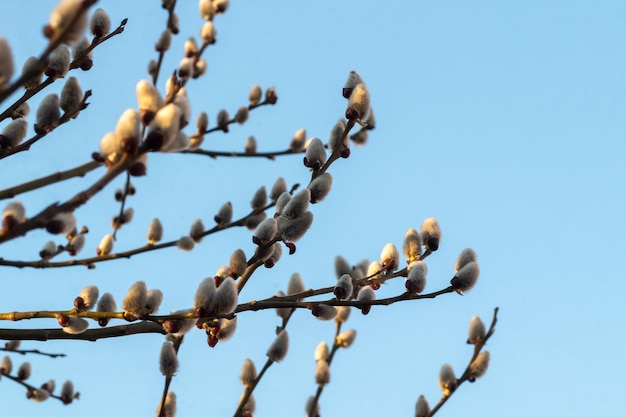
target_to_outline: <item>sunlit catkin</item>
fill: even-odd
[[[257,371],[254,363],[250,358],[246,358],[243,363],[242,368],[240,372],[240,379],[241,383],[245,386],[249,386],[257,377]]]
[[[163,228],[161,223],[158,218],[154,218],[151,222],[148,228],[147,235],[148,244],[152,245],[158,242],[162,239],[163,232]]]
[[[438,249],[441,238],[441,230],[439,224],[435,218],[427,218],[423,223],[421,227],[420,236],[422,244],[426,246],[429,250],[434,252]]]
[[[330,381],[330,369],[328,363],[324,360],[319,360],[316,364],[315,375],[314,373],[316,383],[322,386],[328,384]]]
[[[356,330],[352,329],[343,332],[338,335],[335,340],[336,345],[343,348],[347,348],[351,346],[354,341],[356,337]]]
[[[328,360],[329,354],[329,349],[328,345],[325,341],[321,341],[317,346],[314,352],[314,359],[317,361],[324,360],[324,361]]]
[[[95,253],[99,256],[103,256],[108,255],[112,252],[113,248],[113,244],[114,240],[112,235],[110,234],[106,234],[102,239]]]
[[[490,356],[489,351],[482,351],[470,365],[469,370],[469,380],[472,381],[483,376],[486,372],[489,364]]]
[[[62,42],[70,44],[76,41],[82,37],[88,24],[87,7],[84,7],[82,0],[61,0],[51,12],[49,22],[44,29],[44,34],[48,39],[60,38]]]
[[[416,229],[410,228],[405,234],[403,244],[403,253],[408,263],[418,260],[422,254],[421,241],[419,234]]]
[[[484,339],[486,333],[486,329],[484,324],[482,320],[477,316],[473,316],[470,321],[469,328],[469,334],[467,342],[469,344],[474,344],[478,343]]]
[[[124,298],[121,306],[124,311],[136,317],[140,316],[144,314],[148,291],[145,281],[136,281],[130,288]]]
[[[262,96],[262,90],[261,88],[258,84],[254,84],[251,88],[249,95],[249,101],[251,106],[255,106],[259,104]]]
[[[440,370],[438,381],[439,381],[439,389],[443,392],[445,396],[449,396],[457,387],[457,380],[452,367],[448,364],[444,364]]]
[[[83,288],[75,300],[74,305],[77,311],[88,311],[94,308],[98,300],[99,294],[99,290],[97,286],[93,285],[88,286]]]

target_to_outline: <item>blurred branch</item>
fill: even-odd
[[[109,183],[120,174],[130,168],[135,161],[137,156],[132,156],[128,154],[124,154],[120,161],[115,165],[110,167],[104,175],[90,187],[83,191],[77,194],[69,200],[63,203],[54,203],[43,210],[33,217],[19,224],[15,227],[9,230],[0,230],[0,243],[22,236],[32,230],[39,228],[44,228],[54,215],[63,212],[72,212],[77,208],[85,204],[92,197],[100,191]]]
[[[5,199],[12,198],[20,194],[40,188],[75,177],[82,177],[89,172],[104,165],[101,162],[91,161],[65,171],[58,171],[52,174],[12,187],[0,191],[0,200]]]
[[[262,157],[274,160],[276,156],[279,156],[304,153],[304,151],[300,151],[294,152],[293,150],[289,149],[281,151],[267,152],[257,152],[253,153],[239,152],[214,151],[202,149],[195,149],[191,150],[186,150],[179,152],[186,154],[192,154],[203,155],[208,156],[212,158],[223,157]]]
[[[1,351],[11,352],[23,355],[30,354],[36,354],[53,358],[62,357],[66,357],[67,355],[63,353],[57,353],[59,354],[42,352],[40,350],[36,349],[29,350],[19,349],[14,349],[0,348],[0,352]]]
[[[8,117],[20,106],[32,97],[54,82],[57,78],[53,77],[49,77],[41,83],[35,88],[27,90],[19,99],[0,114],[0,121],[4,120]],[[79,68],[82,62],[95,47],[115,36],[123,32],[128,19],[124,19],[116,29],[105,37],[99,38],[95,37],[92,41],[91,45],[79,56],[75,57],[70,64],[70,70]],[[0,92],[0,103],[9,96],[4,97],[3,94],[10,89],[10,94],[16,90],[28,80],[44,70],[47,60],[47,56],[60,45],[60,41],[58,44],[48,51],[44,58],[40,58],[34,68],[40,71],[32,71],[23,75],[8,89]],[[90,7],[90,5],[96,3],[96,0],[90,0],[83,3],[90,3],[85,7]]]
[[[171,376],[165,376],[165,382],[159,409],[158,417],[165,417],[166,413],[165,404],[167,397],[172,378]],[[179,337],[173,338],[172,342],[177,356],[184,337],[184,335]]]
[[[86,101],[92,94],[91,90],[87,90],[84,95],[83,98],[76,111],[70,114],[66,113],[63,114],[54,128],[47,132],[37,134],[28,140],[19,145],[0,152],[0,159],[7,157],[20,152],[29,150],[32,145],[56,129],[63,124],[78,116],[82,110],[86,109],[88,105]]]
[[[35,340],[39,341],[58,340],[76,340],[95,341],[106,338],[127,336],[137,334],[153,333],[166,334],[166,332],[160,324],[145,321],[144,322],[114,326],[103,328],[89,329],[80,334],[71,334],[64,332],[61,328],[51,329],[0,329],[0,339],[7,340]]]
[[[94,37],[89,47],[84,51],[82,55],[78,56],[74,59],[70,65],[70,69],[75,69],[80,67],[81,63],[84,58],[88,57],[89,53],[93,51],[97,46],[105,42],[115,36],[123,32],[128,21],[128,19],[124,18],[116,29],[107,35],[102,37]]]
[[[18,377],[7,374],[2,373],[1,376],[8,379],[13,381],[21,385],[26,388],[28,392],[27,394],[27,398],[31,398],[29,395],[35,392],[44,390],[44,388],[38,388],[26,382]],[[60,396],[55,395],[50,392],[48,398],[53,398],[62,402],[65,403],[65,400]]]
[[[82,16],[82,13],[86,13],[89,8],[98,1],[96,0],[84,0],[80,6],[83,10],[76,12],[71,21],[67,23],[64,30],[56,34],[54,38],[51,39],[48,45],[38,59],[32,70],[23,74],[12,84],[4,90],[0,91],[0,104],[14,92],[24,84],[24,82],[38,75],[46,67],[48,57],[57,47],[63,43],[66,33],[72,30],[75,22],[79,20]]]

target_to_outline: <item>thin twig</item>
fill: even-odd
[[[5,199],[12,198],[20,194],[40,188],[75,177],[82,177],[91,171],[104,165],[101,162],[91,161],[65,171],[58,171],[52,174],[12,187],[0,191],[0,200]]]
[[[231,151],[233,152],[223,151],[214,151],[202,149],[187,150],[181,151],[178,153],[188,154],[192,154],[208,156],[212,158],[223,157],[243,157],[254,158],[259,157],[266,158],[274,161],[277,156],[300,154],[304,153],[306,151],[294,151],[290,149],[280,151],[266,152],[257,152],[253,153],[241,152]]]
[[[36,354],[53,358],[62,357],[66,357],[67,355],[63,353],[51,353],[41,352],[40,350],[36,349],[29,350],[19,349],[12,349],[0,348],[0,351],[12,352],[23,355],[30,354]]]
[[[335,333],[334,342],[328,357],[327,362],[329,368],[336,352],[341,346],[337,343],[337,339],[339,335],[341,330],[342,322],[336,320]],[[319,384],[315,394],[314,399],[309,411],[309,417],[316,417],[314,412],[317,404],[319,403],[319,399],[322,393],[325,386],[324,384]],[[324,360],[323,358],[319,360]]]
[[[10,266],[20,268],[30,267],[39,269],[50,268],[68,267],[81,265],[86,266],[90,266],[96,263],[118,259],[128,259],[135,255],[170,247],[177,246],[178,239],[158,244],[149,244],[127,251],[87,258],[56,262],[50,262],[42,260],[38,261],[18,261],[6,260],[0,257],[0,266]],[[244,226],[247,220],[258,213],[258,211],[252,211],[252,212],[238,220],[225,225],[219,224],[201,234],[200,237],[205,237],[223,230],[235,227]],[[262,212],[275,206],[274,201],[263,208]]]
[[[29,99],[57,80],[59,78],[53,77],[48,77],[47,79],[32,89],[28,89],[19,99],[0,114],[0,121],[4,120],[12,115],[14,111]],[[91,44],[81,55],[74,58],[74,60],[70,63],[69,70],[71,70],[79,68],[84,58],[88,57],[89,53],[97,46],[116,35],[121,34],[128,19],[124,19],[118,27],[112,32],[106,36],[101,38],[94,38]],[[20,80],[24,79],[21,84],[41,72],[42,71],[30,72],[31,77],[26,77],[22,76],[16,83],[17,84]]]
[[[86,101],[92,94],[91,90],[87,90],[84,95],[80,103],[75,111],[71,113],[64,113],[54,127],[54,128],[49,131],[41,133],[38,133],[33,137],[17,146],[10,148],[6,150],[0,151],[0,159],[2,159],[20,152],[29,150],[32,145],[56,129],[63,124],[65,124],[73,118],[76,118],[81,111],[87,108],[88,104]]]
[[[446,402],[456,391],[461,384],[470,379],[470,366],[477,357],[488,340],[493,334],[495,331],[495,326],[497,322],[497,314],[499,310],[497,306],[494,310],[493,318],[489,329],[484,338],[475,344],[473,354],[463,374],[457,381],[454,390],[447,394],[444,394],[440,400],[430,411],[427,417],[432,417]]]
[[[81,9],[76,12],[71,21],[69,21],[63,31],[56,34],[51,40],[34,65],[32,70],[25,73],[6,89],[0,91],[0,104],[14,92],[24,84],[24,82],[38,75],[45,67],[48,57],[58,46],[62,44],[66,34],[67,33],[72,30],[75,24],[90,7],[98,1],[96,0],[85,0],[80,4]]]
[[[55,203],[49,206],[33,217],[26,221],[9,230],[0,230],[0,243],[22,236],[32,230],[39,228],[44,228],[53,216],[62,212],[72,212],[79,207],[85,204],[92,197],[100,191],[120,174],[132,166],[138,156],[132,156],[125,153],[120,161],[109,169],[102,177],[91,186],[85,190],[77,194],[69,200],[63,203]]]

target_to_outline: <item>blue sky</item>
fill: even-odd
[[[207,135],[205,149],[240,150],[249,134],[258,138],[259,151],[284,150],[298,128],[326,141],[333,125],[346,111],[341,89],[349,70],[357,70],[369,87],[378,123],[367,144],[332,166],[333,189],[325,201],[313,207],[315,222],[292,256],[283,258],[273,269],[260,269],[240,297],[245,301],[268,296],[285,287],[292,272],[300,272],[309,288],[334,284],[334,257],[341,254],[354,264],[365,258],[374,260],[388,241],[401,246],[405,231],[431,216],[439,219],[443,235],[440,250],[429,258],[428,292],[444,288],[452,276],[455,257],[465,246],[476,249],[482,270],[477,286],[464,297],[455,295],[373,309],[368,316],[353,314],[345,327],[358,329],[355,345],[338,353],[331,367],[331,382],[321,398],[322,415],[412,415],[416,398],[423,393],[432,405],[438,401],[437,373],[446,361],[460,374],[472,352],[465,343],[468,322],[475,313],[490,322],[494,306],[500,306],[498,329],[487,345],[492,360],[487,374],[474,384],[464,384],[437,415],[494,416],[614,415],[624,407],[623,304],[619,288],[623,280],[624,176],[626,87],[623,48],[625,3],[616,1],[480,2],[343,2],[233,1],[227,13],[216,18],[217,43],[207,50],[208,74],[189,87],[193,115],[207,110],[212,124],[221,107],[233,112],[246,102],[251,85],[277,86],[279,104],[254,110],[245,126],[234,126],[229,134]],[[88,110],[26,152],[3,160],[0,189],[85,162],[125,109],[136,106],[134,85],[146,75],[147,62],[156,56],[152,47],[165,24],[165,13],[157,4],[101,1],[115,23],[128,16],[126,32],[96,49],[92,71],[74,74],[93,95]],[[208,224],[223,202],[233,202],[236,218],[246,215],[255,190],[283,175],[288,184],[308,182],[309,174],[298,155],[273,161],[151,154],[146,177],[135,180],[138,194],[129,201],[137,217],[120,231],[117,251],[143,245],[148,222],[157,215],[164,224],[166,241],[186,234],[193,219],[201,218]],[[24,343],[24,347],[69,354],[67,359],[33,358],[33,383],[71,378],[82,393],[81,400],[67,408],[57,403],[37,404],[21,399],[24,390],[8,381],[0,381],[0,397],[11,415],[61,414],[153,415],[164,383],[157,367],[162,336],[148,335],[95,342]],[[94,283],[120,300],[133,282],[141,279],[165,292],[162,312],[190,306],[197,284],[227,262],[233,249],[254,250],[248,230],[231,230],[207,238],[189,254],[171,249],[98,265],[94,271],[79,267],[54,270],[3,269],[0,311],[66,309],[83,286]],[[179,398],[179,415],[230,415],[242,390],[237,378],[243,359],[250,358],[261,368],[278,319],[273,311],[242,314],[234,339],[211,350],[198,330],[188,336],[180,351],[181,367],[171,386]],[[334,326],[300,311],[289,325],[291,344],[286,360],[272,367],[256,391],[257,416],[303,415],[304,400],[315,392],[313,351],[320,340],[332,341]],[[46,47],[41,31],[55,2],[40,2],[27,7],[17,2],[2,3],[0,34],[10,40],[17,65]],[[76,213],[78,222],[90,226],[85,256],[91,256],[117,208],[112,196],[121,178]],[[31,216],[50,202],[66,199],[98,178],[98,172],[21,196]],[[185,38],[198,35],[201,24],[196,2],[178,2],[181,30],[164,64],[165,74],[177,67]],[[36,232],[2,246],[0,257],[32,259],[49,236]],[[399,280],[382,287],[380,296],[397,295],[403,288]],[[23,326],[54,327],[54,322],[34,321]],[[60,92],[63,82],[56,82],[48,91]]]

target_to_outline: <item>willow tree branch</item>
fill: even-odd
[[[49,56],[58,46],[62,44],[66,34],[73,29],[75,23],[81,18],[82,14],[87,12],[90,7],[98,1],[96,0],[85,0],[80,4],[81,10],[77,11],[72,20],[68,23],[63,31],[56,34],[55,37],[50,40],[48,45],[39,57],[34,65],[32,70],[25,73],[6,89],[0,91],[0,104],[14,92],[24,84],[24,82],[36,76],[41,73],[47,64],[47,60]]]
[[[75,340],[96,341],[100,339],[150,333],[167,334],[161,325],[148,321],[139,323],[114,326],[97,329],[90,329],[80,334],[69,334],[60,329],[0,329],[0,339],[7,340],[34,340],[38,341],[59,340]]]
[[[335,321],[336,324],[335,329],[335,335],[333,345],[329,354],[327,361],[328,366],[330,367],[335,354],[341,346],[337,343],[337,339],[339,335],[341,330],[342,322],[338,321]],[[319,403],[319,399],[323,391],[325,384],[319,384],[314,397],[313,403],[310,408],[309,413],[309,417],[315,417],[315,409],[317,404]]]
[[[447,401],[456,391],[462,383],[469,380],[471,375],[470,370],[470,366],[477,357],[489,338],[492,336],[495,331],[495,326],[497,322],[497,314],[500,308],[496,306],[490,327],[485,336],[485,337],[474,345],[474,352],[463,374],[457,381],[455,388],[448,395],[444,394],[440,400],[430,411],[427,417],[432,417]]]
[[[441,295],[454,292],[454,288],[451,286],[441,290],[424,295],[404,293],[398,296],[369,301],[341,300],[334,299],[314,301],[291,301],[290,296],[280,297],[273,297],[267,300],[253,301],[238,305],[233,313],[224,315],[217,315],[197,316],[194,309],[182,310],[190,312],[162,315],[147,315],[139,317],[140,320],[160,325],[168,320],[189,319],[197,319],[204,321],[221,318],[231,319],[238,313],[246,311],[255,311],[280,308],[306,309],[310,310],[319,305],[344,306],[362,308],[377,305],[389,305],[397,302],[413,300],[435,298]],[[17,321],[35,319],[57,319],[61,316],[68,316],[85,318],[94,320],[105,319],[113,319],[124,320],[128,318],[125,312],[101,312],[85,311],[81,312],[74,310],[13,312],[0,313],[0,320],[11,321]],[[0,333],[0,339],[11,340],[31,340],[20,337],[5,337]],[[19,334],[20,329],[14,329],[15,335]],[[27,335],[30,330],[23,330]],[[328,292],[332,292],[332,288]],[[12,330],[2,329],[8,331]]]
[[[23,355],[30,354],[36,354],[49,357],[52,358],[62,357],[66,357],[67,355],[63,353],[51,353],[41,352],[40,350],[36,349],[27,350],[23,349],[12,349],[0,348],[0,352],[1,351],[11,352]]]
[[[18,109],[25,102],[48,86],[55,82],[59,78],[49,77],[34,88],[26,90],[26,92],[19,99],[0,114],[0,121],[4,120],[12,115],[14,111]],[[112,32],[106,36],[99,38],[95,37],[89,47],[79,56],[75,57],[73,61],[70,63],[69,70],[71,70],[79,68],[84,58],[88,57],[89,53],[99,45],[124,31],[124,27],[128,19],[124,19],[118,27]],[[18,87],[26,81],[44,70],[42,66],[38,71],[30,72],[27,77],[22,76],[16,83]],[[24,79],[20,84],[19,81],[23,79]],[[40,65],[45,65],[45,62]],[[40,64],[39,60],[37,64]],[[34,68],[38,68],[36,65]]]
[[[120,174],[130,168],[137,157],[125,154],[120,161],[109,169],[102,177],[91,186],[85,190],[79,193],[64,203],[54,203],[46,208],[36,215],[28,220],[17,225],[16,227],[9,230],[0,230],[0,243],[8,241],[17,237],[22,236],[32,230],[39,228],[44,228],[54,215],[63,212],[72,212],[89,201],[92,197],[100,191]]]
[[[79,259],[74,259],[66,261],[52,262],[42,260],[36,261],[16,261],[0,258],[0,266],[10,266],[20,268],[25,268],[29,267],[38,269],[77,266],[90,266],[97,263],[118,259],[128,259],[135,255],[170,247],[174,247],[178,244],[178,239],[158,244],[149,244],[130,250],[111,254],[92,257]],[[232,222],[227,225],[217,225],[201,234],[200,237],[205,237],[230,228],[244,226],[247,220],[258,213],[258,211],[254,211],[238,220]],[[275,202],[272,202],[259,211],[267,210],[275,206]]]
[[[234,157],[255,158],[260,157],[269,159],[274,160],[278,156],[297,154],[301,154],[305,151],[294,151],[290,149],[280,151],[266,152],[257,152],[253,153],[239,152],[234,151],[230,152],[226,151],[216,151],[201,149],[194,149],[192,150],[185,150],[178,153],[187,154],[192,154],[208,156],[212,158],[223,157]]]
[[[87,108],[88,104],[86,101],[92,94],[91,90],[87,90],[84,95],[77,109],[71,113],[64,113],[52,130],[42,133],[38,133],[33,137],[17,146],[10,148],[6,150],[0,151],[0,159],[2,159],[20,152],[29,150],[32,145],[56,129],[63,124],[65,124],[73,118],[76,118],[81,111]]]
[[[103,166],[103,164],[95,161],[91,161],[65,171],[58,171],[52,174],[15,186],[1,190],[0,191],[0,200],[5,199],[12,198],[20,194],[40,188],[75,177],[82,177],[91,171],[99,167]]]

